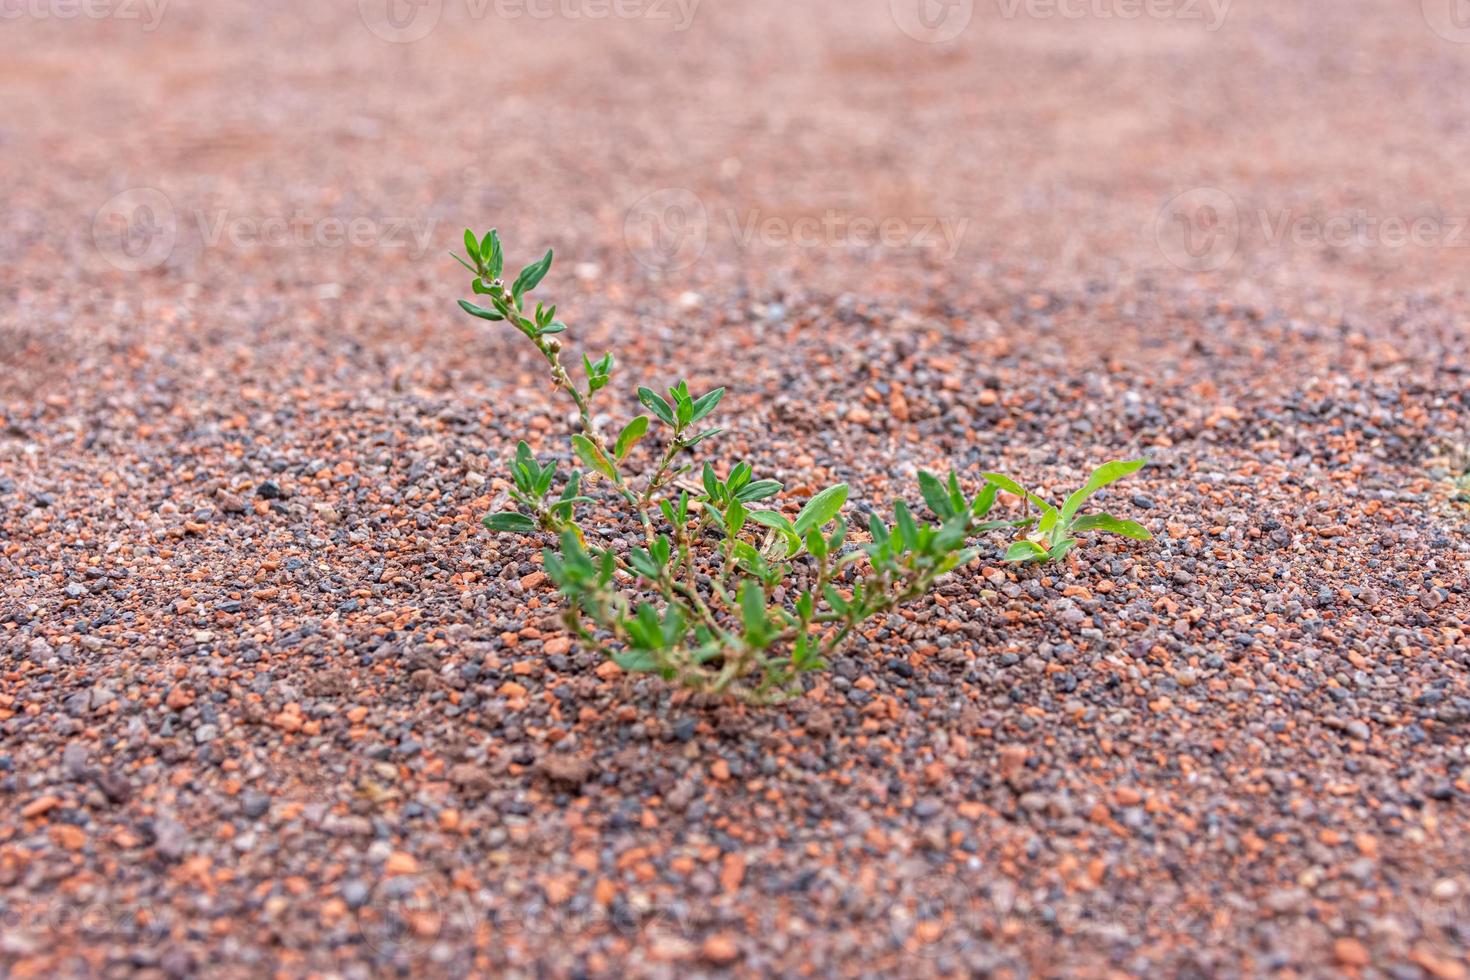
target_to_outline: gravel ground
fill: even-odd
[[[956,37],[934,41],[904,1],[631,3],[595,21],[581,4],[486,6],[446,0],[390,23],[378,3],[93,4],[41,0],[7,13],[0,141],[0,358],[0,973],[26,976],[692,976],[1469,976],[1470,918],[1466,291],[1470,55],[1443,3],[1229,4],[1165,4],[1139,19],[1103,16],[1119,7],[981,3]],[[552,244],[563,258],[547,281],[581,350],[617,350],[622,370],[605,408],[626,418],[636,383],[728,384],[720,458],[745,456],[800,495],[846,479],[858,511],[912,491],[915,468],[997,469],[1062,492],[1102,459],[1147,454],[1153,465],[1107,493],[1108,507],[1153,529],[1154,542],[1096,541],[1059,568],[1019,571],[981,562],[865,633],[799,703],[763,710],[696,701],[610,670],[564,635],[533,543],[481,529],[516,438],[562,453],[568,421],[524,347],[453,310],[465,277],[444,255],[465,224],[500,227],[518,260]]]

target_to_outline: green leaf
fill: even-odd
[[[555,475],[557,465],[555,460],[541,472],[532,489],[532,491],[536,497],[544,497],[549,490]]]
[[[992,482],[988,482],[969,507],[973,516],[982,519],[987,516],[993,506],[1000,489],[998,485]]]
[[[651,411],[667,425],[676,426],[675,416],[672,407],[660,395],[648,388],[640,386],[637,391],[640,402]]]
[[[752,474],[752,469],[749,463],[742,461],[733,467],[726,482],[726,486],[733,493],[738,493],[749,481]]]
[[[825,558],[828,552],[827,542],[818,528],[811,528],[806,532],[805,543],[808,551],[819,560]]]
[[[495,311],[485,309],[461,299],[458,302],[462,309],[473,316],[489,321],[500,321],[505,318]]]
[[[723,427],[715,427],[703,431],[693,438],[685,441],[683,445],[687,448],[691,448],[697,445],[701,442],[723,431]]]
[[[513,294],[518,298],[532,290],[540,283],[551,267],[553,256],[553,251],[549,249],[542,259],[523,268],[514,283],[512,289]]]
[[[775,480],[758,480],[750,483],[741,488],[735,495],[737,499],[747,503],[754,502],[772,497],[779,493],[784,486]]]
[[[830,584],[824,586],[823,594],[830,607],[840,616],[846,616],[850,607],[850,603]]]
[[[894,504],[897,532],[905,550],[914,550],[919,541],[918,527],[913,519],[909,509],[904,501],[898,500]]]
[[[1030,540],[1021,540],[1012,543],[1005,554],[1004,560],[1008,562],[1019,562],[1043,560],[1047,557],[1048,553],[1047,549]]]
[[[621,668],[631,673],[650,673],[659,671],[656,654],[648,650],[628,650],[626,651],[615,651],[610,654],[611,659]]]
[[[645,435],[649,428],[650,420],[647,415],[639,415],[629,422],[622,430],[616,440],[614,454],[618,460],[624,459],[637,442]]]
[[[1072,524],[1072,531],[1077,532],[1096,530],[1113,533],[1138,540],[1150,540],[1152,536],[1148,529],[1133,521],[1120,519],[1105,513],[1082,517]]]
[[[966,500],[960,486],[957,474],[952,467],[948,475],[948,484],[949,498],[955,513],[960,513],[966,509]]]
[[[640,574],[651,581],[658,581],[661,577],[661,568],[658,562],[642,548],[635,547],[629,550],[628,563]]]
[[[773,571],[765,559],[757,550],[747,543],[742,541],[735,541],[732,547],[732,553],[737,559],[741,567],[757,576],[763,581],[772,582],[779,580],[780,574]]]
[[[754,646],[761,647],[765,645],[767,630],[767,620],[763,590],[754,581],[746,580],[741,587],[738,596],[742,620],[748,638]]]
[[[747,519],[747,512],[744,506],[738,500],[731,502],[725,513],[725,528],[728,535],[734,538],[743,528]]]
[[[459,256],[452,252],[447,253],[473,274],[477,276],[479,275],[479,270]]]
[[[1147,462],[1144,458],[1130,461],[1115,461],[1109,462],[1095,469],[1086,484],[1068,497],[1063,506],[1061,519],[1064,524],[1068,523],[1087,499],[1101,489],[1143,468]]]
[[[933,513],[942,520],[949,518],[954,515],[954,506],[941,482],[934,475],[922,470],[918,474],[918,480],[921,493],[926,504]]]
[[[574,470],[570,475],[561,495],[560,500],[564,502],[577,499],[580,492],[580,471]]]
[[[1078,541],[1074,538],[1067,537],[1055,543],[1048,553],[1047,558],[1050,561],[1057,561],[1062,560],[1076,545]]]
[[[724,499],[720,491],[723,485],[718,479],[711,463],[707,462],[703,465],[702,476],[702,483],[708,498],[714,502],[720,502]]]
[[[534,532],[537,528],[536,522],[529,516],[515,512],[503,512],[487,515],[482,522],[485,527],[493,531],[503,532],[524,533]]]
[[[499,278],[503,270],[503,252],[497,230],[493,229],[485,235],[480,247],[480,256],[482,264],[486,267],[487,273],[492,279]]]
[[[685,616],[681,608],[676,605],[671,605],[667,611],[662,626],[662,634],[666,648],[676,647],[683,638],[687,623]]]
[[[467,228],[464,233],[464,244],[466,251],[473,260],[480,263],[481,252],[480,245],[474,233]]]
[[[833,486],[813,496],[801,510],[793,525],[797,533],[803,535],[811,528],[820,528],[837,516],[847,500],[849,489],[845,483]]]
[[[787,546],[786,557],[792,557],[801,550],[802,542],[790,520],[778,512],[765,510],[751,512],[749,516],[750,520],[760,525],[777,531],[785,541]]]
[[[574,450],[585,465],[612,480],[616,480],[616,472],[612,464],[590,439],[578,432],[571,437]]]
[[[689,394],[686,380],[682,380],[668,390],[673,400],[677,422],[680,427],[690,424],[693,414],[693,401]]]
[[[692,409],[689,421],[691,423],[699,421],[711,413],[721,400],[726,390],[723,386],[702,396],[692,403]]]
[[[1055,507],[1035,494],[1027,490],[1018,483],[1010,478],[998,473],[983,473],[983,478],[998,486],[1003,490],[1029,501],[1045,512],[1056,511]]]

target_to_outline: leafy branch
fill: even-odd
[[[554,388],[565,392],[577,406],[580,430],[570,436],[572,453],[581,465],[558,483],[557,462],[541,463],[522,441],[510,466],[516,509],[487,515],[483,523],[494,532],[552,534],[558,546],[542,551],[545,570],[567,600],[567,627],[630,673],[650,673],[691,690],[764,704],[799,695],[802,675],[826,667],[833,654],[867,621],[931,591],[938,579],[980,555],[970,540],[1000,529],[1019,534],[1004,556],[1009,561],[1061,560],[1084,531],[1098,530],[1147,539],[1148,530],[1106,514],[1078,517],[1077,510],[1093,493],[1142,467],[1144,460],[1107,463],[1058,509],[1001,474],[989,473],[975,496],[967,496],[953,470],[945,480],[921,471],[918,488],[932,519],[917,517],[904,501],[894,502],[892,524],[871,515],[862,540],[850,541],[842,512],[850,489],[839,483],[811,496],[792,519],[773,503],[784,487],[774,479],[758,479],[749,462],[737,462],[722,476],[706,461],[697,485],[681,480],[693,467],[680,459],[723,430],[705,424],[726,393],[723,387],[696,396],[682,379],[660,393],[643,386],[636,393],[646,412],[627,421],[610,443],[597,426],[590,404],[616,369],[614,354],[581,359],[582,379],[577,381],[563,364],[557,308],[527,299],[553,265],[551,250],[505,284],[503,246],[495,230],[481,237],[465,231],[466,258],[454,257],[473,273],[472,291],[488,305],[459,301],[466,313],[487,321],[508,323],[531,341],[546,361]],[[620,501],[641,526],[644,541],[621,552],[596,543],[578,511],[609,496]],[[1040,512],[1017,520],[989,518],[1000,492],[1015,494]],[[638,448],[655,431],[664,437],[662,452],[644,453]]]

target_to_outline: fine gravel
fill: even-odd
[[[579,5],[424,4],[437,23],[414,41],[373,3],[176,3],[26,6],[5,25],[0,132],[0,836],[0,976],[543,976],[1470,977],[1470,471],[1467,255],[1470,53],[1435,3],[1231,4],[1148,5],[1181,16],[1041,16],[1039,4],[979,4],[957,37],[921,42],[904,0],[630,4],[595,20]],[[636,385],[729,386],[705,459],[750,459],[792,502],[846,480],[855,519],[915,491],[917,469],[1000,470],[1058,497],[1105,459],[1147,456],[1152,464],[1098,499],[1154,531],[1153,542],[1090,539],[1060,566],[1018,569],[984,558],[862,633],[796,703],[759,709],[691,697],[614,669],[567,637],[533,537],[492,536],[478,520],[499,501],[516,439],[565,461],[570,420],[524,340],[458,313],[468,276],[446,256],[466,226],[500,227],[514,264],[554,246],[560,258],[540,291],[560,304],[572,351],[616,351],[620,368],[599,406],[616,423],[637,412]]]

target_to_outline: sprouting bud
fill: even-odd
[[[548,349],[554,354],[559,354],[562,348],[560,341],[556,339],[548,340]]]

